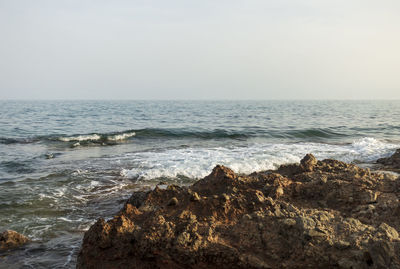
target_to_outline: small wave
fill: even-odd
[[[0,144],[10,145],[11,144],[26,144],[33,143],[39,141],[39,138],[14,138],[0,137]]]
[[[11,138],[5,138],[1,137],[0,140],[0,144],[4,144],[6,145],[11,144],[22,143],[19,140]]]
[[[119,141],[124,140],[131,137],[135,136],[137,134],[134,132],[128,132],[130,133],[125,133],[113,135],[107,137],[108,140],[113,141]]]
[[[90,135],[82,135],[66,137],[62,137],[58,138],[60,141],[67,142],[73,142],[90,141],[88,140],[96,141],[101,139],[101,136],[97,134],[94,134]]]
[[[181,128],[147,128],[145,129],[136,130],[137,137],[144,138],[158,138],[162,137],[167,138],[189,138],[212,139],[219,139],[224,138],[235,139],[246,138],[250,136],[252,132],[239,131],[225,130],[221,129],[207,130],[196,130]]]
[[[81,134],[57,136],[58,135],[38,136],[31,139],[7,138],[0,138],[0,144],[8,144],[29,143],[41,141],[54,142],[65,142],[70,144],[71,147],[95,144],[96,145],[111,145],[119,142],[128,140],[133,137],[137,137],[139,139],[164,138],[166,139],[173,138],[177,139],[182,138],[214,139],[243,139],[255,134],[251,132],[244,132],[218,129],[212,130],[193,130],[182,128],[144,128],[146,129],[128,130],[120,132],[100,133]]]
[[[335,138],[347,136],[345,134],[334,131],[329,128],[324,128],[326,129],[320,128],[311,128],[313,129],[295,130],[289,130],[285,132],[282,132],[282,135],[286,137],[293,138]]]
[[[35,170],[31,163],[27,161],[4,161],[0,163],[3,170],[9,173],[15,173],[26,174],[34,172]]]
[[[77,145],[84,145],[90,143],[94,143],[98,144],[105,143],[113,143],[126,140],[136,135],[135,131],[128,130],[128,131],[119,132],[101,133],[80,134],[70,135],[52,135],[38,136],[30,138],[14,138],[0,137],[0,144],[6,144],[4,145],[15,144],[26,144],[38,142],[63,142],[70,143],[72,142]]]
[[[72,147],[83,146],[92,144],[96,144],[107,145],[114,144],[117,142],[124,141],[136,135],[137,134],[133,131],[126,131],[128,132],[96,134],[98,133],[82,135],[67,136],[63,137],[59,137],[58,140],[64,142],[73,142]]]
[[[188,138],[211,139],[244,139],[252,137],[282,138],[299,138],[303,139],[312,138],[339,138],[346,137],[346,134],[333,130],[330,128],[287,130],[272,130],[265,128],[255,127],[242,130],[226,130],[222,129],[206,130],[176,129],[168,129],[152,128],[137,130],[136,129],[137,137],[146,138],[158,137],[175,138]]]

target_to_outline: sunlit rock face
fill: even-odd
[[[86,232],[78,259],[77,268],[400,268],[400,241],[398,233],[400,228],[399,209],[400,182],[398,176],[372,172],[354,165],[334,160],[318,161],[312,154],[307,154],[299,164],[285,165],[274,171],[257,172],[247,175],[240,175],[223,166],[216,166],[210,174],[189,187],[170,186],[146,192],[135,192],[122,209],[114,218],[107,221],[100,219]]]

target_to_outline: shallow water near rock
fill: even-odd
[[[281,164],[297,162],[307,153],[312,152],[318,159],[331,158],[368,165],[374,160],[391,155],[400,145],[400,101],[245,101],[241,102],[179,101],[0,101],[0,231],[11,229],[28,236],[34,242],[19,249],[0,254],[0,268],[74,268],[84,232],[100,217],[109,218],[115,214],[134,190],[154,187],[159,182],[182,184],[189,184],[209,174],[216,164],[226,165],[240,174],[277,168]]]

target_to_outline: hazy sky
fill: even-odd
[[[180,1],[176,0],[107,0],[90,1],[80,0],[0,0],[0,99],[244,99],[400,99],[400,0],[394,0],[225,0]]]

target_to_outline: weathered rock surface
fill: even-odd
[[[29,239],[23,235],[11,230],[7,230],[0,234],[0,250],[7,250],[21,246],[29,242]]]
[[[246,176],[236,174],[225,166],[216,166],[211,174],[189,187],[169,186],[165,189],[156,188],[151,191],[134,193],[119,213],[109,221],[100,219],[86,232],[78,259],[77,268],[400,268],[400,240],[399,235],[400,223],[399,212],[400,179],[392,175],[375,173],[357,166],[334,160],[317,161],[310,153],[298,164],[281,166],[278,170],[254,173]]]
[[[387,158],[381,158],[377,160],[377,164],[378,163],[383,165],[385,169],[389,169],[395,171],[400,171],[400,149],[397,149],[395,153],[391,156]]]

